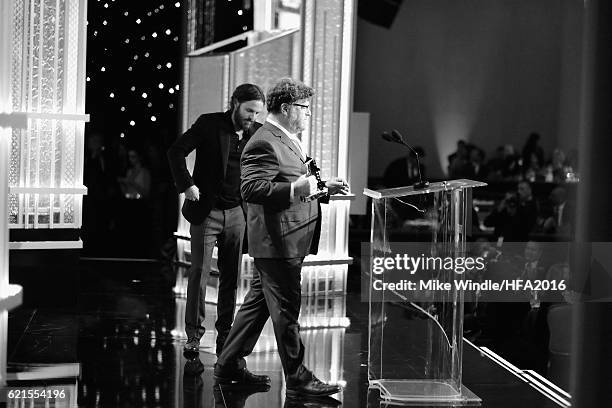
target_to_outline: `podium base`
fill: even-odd
[[[481,405],[482,400],[465,386],[461,385],[460,393],[449,383],[438,380],[383,380],[370,380],[370,387],[379,389],[381,399],[387,402],[405,405],[452,406],[477,406]]]

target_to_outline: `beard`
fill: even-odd
[[[252,126],[253,122],[253,121],[245,117],[241,116],[238,110],[235,110],[232,115],[233,119],[233,122],[239,126],[240,126],[241,130],[245,131],[246,132]]]
[[[290,131],[294,133],[299,133],[305,130],[305,120],[301,119],[299,116],[289,120],[290,127]]]

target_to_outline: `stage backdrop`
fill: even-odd
[[[404,0],[389,30],[358,18],[356,44],[354,111],[370,112],[370,177],[381,177],[388,163],[406,153],[393,145],[380,143],[380,132],[394,128],[398,129],[410,144],[423,146],[426,152],[425,162],[431,177],[445,177],[447,156],[455,150],[457,140],[464,139],[482,147],[489,157],[499,145],[510,143],[520,150],[531,131],[541,133],[543,148],[550,154],[556,145],[568,150],[577,147],[581,74],[583,0],[468,0]]]

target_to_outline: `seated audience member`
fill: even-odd
[[[546,275],[546,280],[550,282],[556,282],[556,284],[564,283],[566,289],[562,291],[558,296],[556,293],[549,294],[548,299],[553,305],[559,304],[561,305],[570,304],[574,304],[580,301],[582,297],[580,293],[574,290],[570,275],[570,268],[568,262],[562,262],[560,263],[555,263],[550,266]]]
[[[553,152],[551,161],[546,168],[546,182],[553,182],[557,183],[566,181],[568,169],[565,152],[559,148],[556,148]]]
[[[448,156],[448,174],[450,179],[454,179],[465,178],[470,170],[470,166],[469,147],[467,143],[460,139],[457,143],[457,150],[452,154]]]
[[[548,211],[544,218],[542,228],[545,233],[567,234],[571,234],[573,230],[573,225],[575,213],[575,207],[567,201],[567,191],[562,187],[556,187],[551,191],[549,199],[550,201],[550,206]]]
[[[545,169],[542,168],[538,159],[535,153],[531,153],[526,162],[523,162],[523,175],[524,179],[530,182],[545,182]]]
[[[456,151],[447,156],[448,163],[449,165],[458,157],[464,156],[466,159],[468,155],[467,143],[463,140],[458,140],[456,146]]]
[[[527,224],[529,232],[533,231],[536,226],[539,211],[537,203],[533,196],[531,185],[528,181],[522,181],[517,184],[518,211],[519,215],[524,218],[524,222]]]
[[[489,161],[488,165],[489,175],[488,179],[491,181],[509,181],[519,179],[521,172],[521,167],[517,156],[512,145],[508,144],[507,145],[501,146],[496,149],[496,156]]]
[[[543,149],[540,145],[540,136],[537,132],[532,132],[529,136],[524,146],[522,151],[522,155],[523,165],[530,164],[532,163],[537,165],[538,169],[542,166],[544,162],[544,153]],[[535,157],[535,163],[533,162]]]
[[[518,291],[516,296],[521,296],[526,301],[513,303],[512,307],[516,313],[516,317],[520,319],[520,328],[516,337],[506,345],[508,354],[512,356],[511,361],[520,366],[536,370],[541,374],[545,374],[548,360],[548,332],[546,319],[548,304],[544,302],[542,293],[536,290],[529,291]],[[520,269],[519,279],[532,281],[544,279],[546,275],[547,266],[544,259],[542,244],[534,241],[529,241],[525,244],[523,255],[518,257],[515,262]]]
[[[512,192],[506,194],[506,196],[486,218],[484,224],[489,227],[494,227],[494,236],[497,240],[502,236],[504,241],[511,242],[525,242],[536,223],[537,213],[534,213],[532,201],[524,201],[522,205],[517,194]]]
[[[528,241],[525,245],[524,253],[521,262],[523,265],[520,279],[533,281],[537,280],[541,280],[545,278],[546,271],[546,267],[543,263],[542,258],[542,248],[540,242]],[[539,308],[541,302],[539,294],[535,290],[526,296],[529,298],[531,308]]]
[[[387,167],[384,173],[383,180],[385,187],[389,188],[413,185],[413,184],[419,180],[419,167],[414,153],[410,151],[406,156],[392,161]],[[413,149],[419,154],[420,170],[422,178],[425,179],[425,167],[422,161],[425,154],[425,152],[422,147],[417,146]]]
[[[526,240],[528,231],[524,231],[519,228],[519,219],[517,211],[518,201],[515,195],[511,193],[507,193],[506,196],[497,206],[485,219],[484,223],[486,226],[494,228],[494,236],[496,239],[503,238],[504,241],[522,241]]]
[[[516,180],[520,175],[521,170],[519,162],[519,156],[515,153],[515,149],[513,145],[509,144],[504,145],[504,166],[502,170],[502,176],[504,180]]]
[[[579,153],[577,149],[575,148],[571,148],[568,152],[566,156],[566,163],[569,167],[572,172],[577,172],[579,163],[578,164]]]
[[[503,146],[498,146],[495,151],[495,156],[490,159],[487,163],[488,173],[488,181],[501,181],[502,177],[502,173],[504,162],[504,150]]]
[[[475,180],[482,181],[486,180],[488,176],[488,169],[485,163],[485,154],[483,150],[475,146],[470,150],[470,165],[469,172],[466,177],[467,178]]]

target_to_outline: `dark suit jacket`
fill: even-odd
[[[296,146],[285,133],[267,121],[262,127],[257,130],[246,145],[241,157],[241,191],[243,200],[247,203],[247,226],[250,255],[256,258],[298,258],[317,252],[321,225],[319,201],[303,202],[296,195],[293,202],[290,201],[290,184],[307,172],[307,168]]]
[[[225,175],[229,153],[230,136],[235,132],[231,116],[231,111],[202,114],[191,127],[172,144],[167,153],[171,171],[178,191],[183,192],[192,185],[196,185],[200,191],[200,201],[185,200],[182,209],[182,214],[190,223],[198,225],[204,221],[214,206]],[[191,153],[196,148],[196,158],[192,176],[190,175],[186,165],[185,157]],[[249,132],[245,132],[244,137],[248,138],[261,124],[255,122]]]

